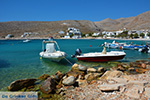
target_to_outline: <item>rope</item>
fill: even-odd
[[[64,58],[66,61],[72,65],[74,65],[66,58]]]

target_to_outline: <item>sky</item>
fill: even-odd
[[[150,0],[0,0],[0,22],[15,21],[51,21],[70,20],[89,20],[94,22],[96,21],[100,21],[105,19],[108,18],[114,19],[131,17],[136,16],[144,12],[149,11],[150,11]]]

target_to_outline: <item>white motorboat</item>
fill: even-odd
[[[43,41],[43,47],[42,45],[43,49],[43,50],[44,51],[40,52],[40,56],[43,58],[47,58],[51,60],[51,61],[55,61],[58,62],[62,59],[66,57],[66,53],[61,51],[60,50],[60,49],[56,41]],[[58,49],[56,52],[55,45],[56,44]],[[46,42],[46,49],[44,49],[44,45]]]
[[[117,60],[123,59],[126,54],[125,52],[121,51],[116,51],[106,52],[106,51],[105,47],[104,50],[101,52],[97,52],[87,53],[81,54],[81,50],[79,49],[76,50],[75,55],[72,56],[72,58],[75,57],[79,60],[89,62],[105,62]]]

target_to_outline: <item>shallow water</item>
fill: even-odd
[[[59,63],[49,61],[49,60],[42,59],[41,61],[39,54],[39,53],[42,49],[42,41],[44,40],[31,40],[31,42],[25,43],[21,42],[24,40],[0,40],[0,84],[1,82],[0,87],[1,88],[8,86],[12,81],[20,79],[29,78],[36,78],[45,73],[48,74],[55,74],[58,70],[63,72],[63,73],[68,71],[71,67],[71,65],[64,59]],[[107,42],[111,42],[114,40],[106,40],[90,39],[68,40],[62,39],[58,39],[56,40],[59,45],[61,49],[61,51],[65,51],[68,54],[67,59],[73,63],[77,63],[90,67],[97,67],[102,66],[108,68],[112,66],[110,63],[94,63],[78,61],[74,58],[73,60],[70,56],[74,53],[77,48],[81,49],[83,53],[92,52],[101,52],[103,47],[99,47],[102,43]],[[146,59],[150,57],[150,54],[144,54],[139,52],[135,50],[123,50],[127,53],[126,57],[122,60],[119,61],[124,62],[128,62],[143,59],[148,60]],[[132,42],[137,44],[141,44],[144,42],[142,41],[134,41],[116,40],[116,42],[124,42],[128,43]],[[107,51],[113,50],[111,49],[107,49]]]

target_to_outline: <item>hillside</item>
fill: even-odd
[[[135,17],[123,18],[115,19],[115,20],[108,18],[98,22],[95,22],[95,23],[99,28],[103,28],[105,30],[109,31],[118,30],[123,28],[127,28],[128,30],[137,29],[137,30],[144,29],[150,29],[150,11],[146,11],[148,12],[145,12]]]
[[[0,36],[6,36],[8,34],[12,34],[19,37],[25,32],[31,32],[38,33],[38,35],[36,34],[38,36],[49,36],[47,35],[57,36],[59,31],[66,31],[68,27],[74,27],[78,29],[83,33],[96,32],[101,31],[101,28],[97,28],[97,26],[93,22],[85,20],[67,20],[63,21],[51,21],[47,22],[37,21],[22,21],[6,22],[0,22]]]
[[[68,27],[73,27],[79,29],[82,33],[101,32],[104,30],[109,31],[115,31],[121,29],[126,28],[129,30],[138,29],[136,30],[146,29],[150,29],[150,11],[147,11],[135,17],[124,18],[114,19],[116,20],[108,18],[98,22],[93,22],[86,20],[73,20],[55,21],[20,21],[4,22],[0,22],[0,37],[3,37],[7,35],[8,34],[12,34],[16,37],[19,37],[25,33],[23,32],[30,32],[35,33],[31,35],[34,37],[43,37],[52,36],[60,38],[58,32],[61,31],[66,31]]]

